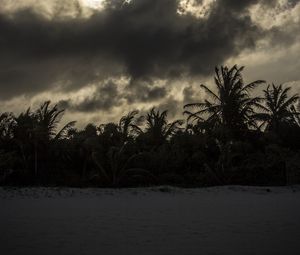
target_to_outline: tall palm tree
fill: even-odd
[[[101,137],[106,137],[112,141],[118,142],[117,143],[119,147],[131,139],[137,134],[141,133],[142,131],[140,127],[138,126],[143,123],[144,118],[143,116],[137,117],[138,111],[131,111],[126,115],[121,117],[121,118],[118,123],[119,124],[114,123],[110,123],[102,124],[98,127],[98,131]]]
[[[241,130],[255,125],[253,120],[254,108],[259,101],[258,97],[251,98],[250,91],[266,81],[258,80],[245,85],[242,76],[243,67],[239,68],[235,65],[230,69],[227,67],[215,68],[215,77],[214,77],[216,88],[216,92],[214,92],[209,88],[203,84],[199,86],[212,98],[212,102],[207,99],[199,103],[191,103],[184,106],[185,109],[184,114],[188,114],[188,120],[195,120],[199,122],[209,122],[213,127],[220,126],[229,130]],[[198,111],[190,111],[191,108],[196,108]]]
[[[300,101],[296,107],[294,106],[296,105],[292,105],[291,108],[291,110],[294,116],[294,122],[296,126],[300,128]]]
[[[261,126],[266,128],[266,130],[272,130],[277,131],[281,124],[290,124],[296,121],[299,115],[299,111],[296,110],[295,105],[299,99],[299,95],[295,94],[290,97],[289,98],[288,94],[292,87],[283,88],[282,84],[277,86],[273,84],[271,86],[269,85],[264,91],[263,103],[258,103],[257,105],[262,112],[255,115],[258,120],[262,122]]]
[[[136,134],[141,132],[141,128],[139,126],[142,122],[144,118],[143,117],[143,116],[137,118],[136,116],[138,113],[138,111],[133,111],[131,112],[130,112],[126,115],[122,117],[121,118],[118,125],[119,132],[120,132],[123,138],[124,142],[128,140],[128,138],[133,136]]]
[[[35,124],[35,120],[34,115],[30,108],[29,108],[24,112],[23,112],[14,118],[15,123],[16,123],[13,128],[13,134],[14,140],[21,155],[23,166],[25,170],[30,171],[31,168],[30,165],[32,153],[34,149],[33,143],[34,137],[33,132]]]
[[[15,124],[13,114],[9,113],[4,113],[0,114],[0,139],[8,139],[12,138],[12,135],[13,127]]]
[[[180,130],[180,126],[183,124],[183,120],[176,120],[172,122],[168,123],[167,116],[168,112],[167,110],[160,112],[159,110],[155,110],[155,108],[152,108],[147,114],[145,118],[145,126],[146,124],[145,130],[143,133],[147,136],[151,143],[155,145],[159,145],[166,141],[169,138],[175,133]]]
[[[36,123],[35,130],[39,136],[40,138],[44,138],[46,140],[57,139],[61,139],[65,137],[67,133],[67,131],[75,125],[76,121],[72,121],[68,123],[64,126],[58,131],[57,132],[58,125],[65,110],[63,109],[58,109],[58,108],[57,104],[50,108],[51,101],[46,101],[38,108],[34,114],[36,119]]]
[[[58,109],[58,105],[56,104],[51,108],[51,101],[46,101],[38,108],[34,114],[36,120],[33,132],[34,133],[35,163],[35,173],[37,176],[38,166],[37,167],[38,159],[38,151],[39,145],[43,144],[49,146],[51,141],[56,141],[60,139],[66,138],[68,131],[75,126],[76,121],[69,122],[65,125],[58,131],[57,130],[60,121],[63,114],[65,110],[63,109]]]
[[[67,137],[68,130],[74,126],[76,122],[74,121],[68,123],[64,126],[58,131],[57,130],[60,119],[63,114],[64,110],[59,110],[57,105],[50,107],[51,101],[46,101],[33,113],[29,107],[26,112],[22,113],[17,117],[15,118],[16,126],[14,130],[14,135],[20,147],[23,158],[26,162],[25,156],[27,152],[23,149],[30,143],[33,144],[34,152],[34,170],[36,177],[38,173],[38,156],[39,150],[42,144],[47,149],[52,141],[56,141]]]

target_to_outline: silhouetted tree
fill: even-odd
[[[0,139],[3,140],[11,139],[13,135],[12,132],[14,124],[15,126],[14,118],[13,114],[9,113],[4,113],[0,114]]]
[[[258,80],[245,85],[242,76],[242,71],[245,67],[238,68],[236,65],[231,68],[223,67],[215,69],[215,78],[216,92],[214,92],[209,88],[203,84],[199,86],[211,97],[213,101],[205,100],[199,103],[191,103],[184,106],[185,109],[184,114],[188,114],[188,120],[196,120],[198,123],[205,122],[209,123],[211,127],[220,127],[228,131],[233,132],[247,129],[248,127],[255,126],[255,123],[253,119],[254,112],[254,108],[260,100],[257,96],[252,98],[249,92],[265,81],[261,80]],[[194,112],[187,110],[191,108],[195,108],[198,110]]]
[[[291,106],[291,110],[294,117],[294,122],[296,126],[300,128],[300,103],[299,101],[297,108],[293,105]]]
[[[75,121],[69,122],[62,128],[58,132],[57,130],[59,122],[64,110],[59,110],[57,105],[50,106],[51,101],[46,101],[33,113],[30,108],[26,111],[15,118],[16,125],[13,132],[20,149],[25,164],[30,168],[29,162],[32,157],[32,153],[29,157],[25,155],[32,150],[34,151],[33,157],[34,159],[34,173],[36,177],[38,175],[38,171],[39,153],[45,161],[51,142],[57,140],[62,139],[66,136],[69,129],[75,125]]]
[[[126,115],[122,117],[121,118],[119,122],[118,128],[120,133],[121,133],[124,143],[125,142],[132,138],[139,133],[143,132],[139,126],[140,125],[141,125],[144,119],[143,115],[137,118],[136,116],[138,113],[138,111],[133,111],[131,112],[130,112]]]
[[[270,84],[264,92],[263,104],[259,103],[257,105],[262,112],[255,115],[258,120],[262,122],[261,126],[265,126],[266,130],[278,132],[282,124],[287,124],[291,123],[295,121],[295,117],[299,114],[294,107],[294,105],[299,99],[298,94],[295,94],[290,97],[288,96],[288,92],[292,89],[289,87],[284,88],[282,85],[277,86],[273,84],[271,87]]]
[[[183,120],[176,120],[172,122],[169,123],[167,119],[167,114],[168,114],[167,110],[160,112],[159,110],[155,110],[155,108],[152,108],[147,114],[145,118],[145,130],[143,131],[140,129],[141,134],[140,135],[145,141],[147,143],[154,147],[157,147],[161,145],[165,142],[175,133],[179,130],[180,130],[180,126],[183,124]]]

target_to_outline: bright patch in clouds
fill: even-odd
[[[300,2],[293,4],[291,0],[278,0],[276,4],[274,4],[273,8],[267,7],[262,8],[262,6],[258,4],[253,6],[250,10],[251,18],[255,24],[260,26],[265,29],[271,29],[277,27],[289,26],[299,23],[300,19]]]
[[[104,0],[82,0],[82,4],[85,6],[90,7],[88,8],[99,9],[103,8]]]
[[[211,10],[216,0],[202,0],[201,2],[194,0],[180,0],[178,8],[178,13],[182,15],[186,14],[190,14],[195,16],[199,18],[205,18],[208,16],[209,16]]]

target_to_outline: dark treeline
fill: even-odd
[[[279,85],[268,85],[263,81],[256,81],[245,85],[241,73],[243,69],[236,66],[231,68],[223,67],[215,69],[215,87],[211,89],[201,84],[207,99],[202,102],[185,105],[183,110],[186,121],[180,120],[169,122],[167,118],[167,111],[160,111],[155,108],[151,109],[145,116],[139,116],[137,111],[130,112],[117,123],[102,124],[98,126],[89,123],[83,130],[77,130],[71,121],[59,131],[57,127],[64,111],[47,101],[34,111],[29,109],[17,116],[11,113],[1,113],[0,118],[0,184],[5,185],[43,185],[116,187],[164,184],[186,186],[224,185],[229,184],[252,185],[282,185],[300,183],[300,131],[299,96],[291,94],[290,88]],[[261,96],[254,97],[251,93],[254,88],[261,88]]]

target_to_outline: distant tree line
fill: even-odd
[[[184,115],[187,121],[179,120],[168,122],[167,111],[161,111],[153,108],[144,116],[139,116],[136,110],[122,117],[118,123],[109,123],[98,126],[89,123],[83,130],[77,130],[73,121],[58,130],[58,125],[64,112],[48,101],[44,103],[35,111],[29,109],[17,116],[11,113],[0,113],[0,185],[92,186],[115,187],[157,185],[176,185],[190,187],[199,186],[237,184],[242,185],[282,185],[300,183],[300,119],[299,98],[298,94],[290,95],[290,88],[279,85],[267,85],[261,80],[245,84],[242,77],[242,69],[236,66],[215,68],[215,88],[210,88],[201,84],[201,88],[208,96],[201,102],[184,105]],[[260,86],[264,86],[262,96],[252,96],[251,91]]]

